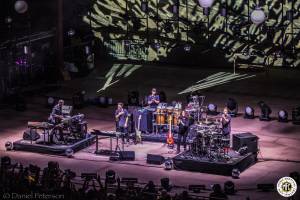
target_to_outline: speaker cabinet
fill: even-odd
[[[134,161],[135,159],[135,152],[133,151],[121,151],[119,152],[120,158],[120,160],[127,161]]]
[[[165,162],[165,158],[162,156],[161,155],[147,154],[147,163],[150,164],[160,165],[164,163]]]
[[[241,148],[247,146],[248,151],[246,152],[250,152],[254,153],[258,152],[258,140],[259,138],[255,135],[251,133],[247,132],[246,133],[242,133],[236,134],[233,135],[233,150],[237,151]]]

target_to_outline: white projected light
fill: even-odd
[[[262,23],[266,20],[266,16],[264,12],[261,8],[257,8],[253,11],[252,11],[251,15],[250,18],[251,16],[251,20],[254,24],[258,25]]]
[[[200,6],[204,8],[208,8],[211,7],[214,1],[215,0],[199,0],[199,2]]]
[[[28,9],[28,5],[26,1],[20,0],[18,1],[16,1],[14,5],[14,7],[16,11],[17,12],[21,14],[25,13]]]

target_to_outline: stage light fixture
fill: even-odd
[[[238,112],[238,104],[236,100],[232,98],[228,98],[226,105],[226,106],[228,109],[228,114],[233,117],[236,117]]]
[[[245,108],[245,111],[244,118],[249,119],[254,119],[255,118],[254,113],[254,109],[252,107],[248,106]]]
[[[280,110],[278,113],[278,121],[281,122],[288,122],[288,112],[284,110]]]
[[[69,158],[71,158],[72,157],[74,153],[73,149],[69,148],[68,147],[65,151],[65,155]]]
[[[26,1],[22,0],[19,0],[15,2],[14,7],[16,12],[20,14],[24,14],[28,9],[28,5]]]
[[[76,33],[74,29],[72,28],[68,30],[67,34],[69,37],[73,37],[75,34]]]
[[[5,144],[5,147],[7,151],[9,151],[13,150],[13,143],[11,141],[7,141]]]
[[[229,195],[231,195],[235,194],[235,184],[231,181],[226,181],[224,184],[224,192]]]
[[[12,18],[9,16],[8,15],[5,19],[5,23],[8,24],[12,23]]]
[[[165,169],[168,170],[172,170],[173,168],[173,160],[170,158],[168,158],[166,159],[164,165],[165,163]]]
[[[269,121],[271,120],[270,115],[272,112],[271,108],[263,101],[259,101],[258,104],[259,108],[260,106],[261,111],[261,115],[259,119],[262,121]]]
[[[25,55],[28,55],[30,50],[28,46],[25,45],[23,48],[23,51]]]
[[[250,16],[251,20],[254,24],[258,25],[264,22],[266,19],[267,18],[265,13],[264,12],[260,7],[256,7],[255,10],[252,11]]]
[[[232,170],[232,174],[231,174],[233,179],[239,179],[240,174],[240,170],[236,168],[235,168],[233,169]]]
[[[201,7],[206,8],[208,8],[212,6],[214,2],[214,0],[198,0],[199,3]]]
[[[292,123],[296,125],[300,125],[300,107],[296,107],[298,108],[294,108],[292,111]]]
[[[217,115],[218,114],[217,109],[217,105],[212,103],[209,103],[207,109],[208,107],[208,114],[213,115]]]

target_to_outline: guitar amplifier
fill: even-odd
[[[247,132],[246,133],[242,133],[236,134],[233,135],[233,150],[238,151],[241,149],[241,148],[246,146],[248,150],[246,151],[254,153],[258,152],[258,140],[259,138],[255,135],[251,133]]]

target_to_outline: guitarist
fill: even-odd
[[[124,104],[120,102],[119,104],[118,102],[117,108],[115,112],[116,127],[116,131],[119,132],[123,133],[123,137],[122,138],[123,142],[125,142],[124,140],[126,137],[126,141],[129,142],[128,127],[128,119],[129,115],[127,110],[123,108],[124,106]]]
[[[178,119],[178,128],[179,126],[178,134],[177,149],[177,153],[180,153],[180,147],[182,141],[182,143],[185,151],[186,149],[186,139],[188,134],[189,120],[188,116],[187,116],[185,111],[183,110],[180,115]]]

